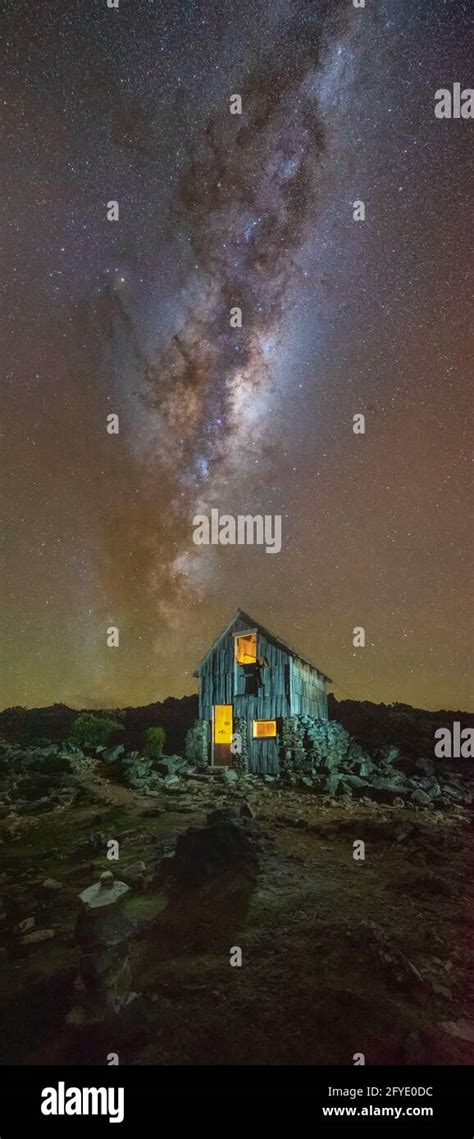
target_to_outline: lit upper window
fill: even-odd
[[[255,664],[257,660],[257,632],[235,637],[235,655],[236,663],[241,665],[250,664]]]

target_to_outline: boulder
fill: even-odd
[[[21,940],[20,945],[29,945],[36,944],[50,940],[55,937],[55,931],[51,929],[45,929],[41,930],[36,930],[25,935]]]
[[[441,1028],[451,1036],[470,1043],[474,1043],[474,1022],[463,1019],[456,1021],[447,1021],[441,1022]]]
[[[350,773],[343,773],[341,776],[341,781],[345,787],[354,788],[361,788],[367,790],[368,786],[367,780],[364,779],[357,775]]]
[[[225,807],[215,809],[209,812],[206,820],[207,824],[212,826],[222,824],[220,823],[233,822],[238,823],[240,813],[237,807],[233,806],[227,806]]]
[[[168,788],[180,785],[180,777],[176,774],[169,774],[164,777],[164,781],[166,788]]]
[[[49,775],[36,772],[21,780],[21,797],[29,801],[43,798],[49,794],[57,783],[57,780],[54,775]]]
[[[101,912],[105,912],[120,904],[125,896],[128,892],[129,888],[125,883],[115,880],[111,871],[105,871],[100,875],[100,880],[83,891],[79,896],[82,906],[82,910],[86,913],[92,911],[97,914]]]
[[[375,765],[370,759],[366,758],[359,763],[358,768],[358,772],[360,777],[365,778],[373,773],[376,769]]]
[[[332,772],[327,778],[324,789],[327,794],[331,796],[335,795],[339,785],[340,781],[340,775],[336,772]]]
[[[389,745],[379,749],[378,754],[383,763],[393,764],[399,759],[400,755],[400,749],[396,746]]]
[[[35,918],[32,916],[21,921],[16,928],[18,933],[19,932],[25,935],[33,930],[35,926]]]
[[[429,777],[425,777],[417,780],[418,785],[429,795],[431,799],[438,799],[442,794],[440,784],[435,780]]]
[[[183,768],[187,767],[187,761],[181,757],[175,755],[171,756],[162,756],[155,764],[155,770],[164,776],[177,774]]]
[[[109,762],[116,762],[124,754],[125,750],[124,745],[120,744],[114,747],[103,751],[103,758]]]
[[[178,837],[174,857],[167,861],[167,871],[171,873],[179,886],[194,888],[199,887],[217,877],[243,874],[254,877],[258,869],[258,860],[251,834],[247,831],[243,820],[239,820],[225,811],[216,811],[211,813],[207,826],[191,828]],[[248,824],[258,828],[254,821]]]
[[[421,788],[418,788],[412,792],[410,796],[410,801],[421,807],[426,806],[432,806],[432,801],[429,794]]]
[[[232,784],[236,783],[239,778],[238,772],[232,768],[224,768],[224,779],[227,783]]]
[[[139,885],[143,884],[144,877],[146,873],[146,866],[144,862],[140,860],[133,863],[123,869],[122,874],[123,881],[128,884],[135,885]]]
[[[467,805],[471,802],[471,796],[468,792],[463,790],[451,782],[449,783],[444,783],[442,789],[443,796],[448,796],[450,800],[454,801],[456,803],[463,803]]]

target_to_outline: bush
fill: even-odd
[[[70,741],[81,747],[106,747],[112,735],[118,731],[123,731],[123,725],[113,718],[104,714],[82,712],[78,715],[73,723],[70,735]]]
[[[158,759],[162,756],[165,740],[165,730],[161,727],[152,727],[147,730],[146,737],[146,741],[144,751],[146,755],[149,759]]]

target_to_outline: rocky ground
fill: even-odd
[[[43,764],[24,756],[7,769],[0,792],[1,892],[0,990],[3,1063],[103,1062],[110,1052],[119,1052],[121,1063],[166,1064],[353,1063],[354,1053],[363,1053],[367,1064],[473,1063],[474,1051],[474,987],[473,980],[474,887],[471,872],[474,837],[467,784],[458,779],[458,798],[436,795],[425,802],[413,801],[413,787],[382,802],[340,787],[336,798],[289,775],[285,781],[190,770],[173,758],[155,767],[155,786],[131,787],[112,759],[80,759],[65,772],[54,756]],[[75,933],[80,894],[108,870],[129,886],[122,910],[135,924],[128,952],[131,989],[140,995],[124,1011],[105,1014],[81,1010],[80,954]],[[110,841],[118,843],[119,861],[107,859]],[[242,966],[229,964],[241,949]]]

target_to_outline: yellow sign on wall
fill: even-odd
[[[214,707],[214,744],[229,744],[232,742],[233,730],[233,712],[232,705],[218,705]]]

